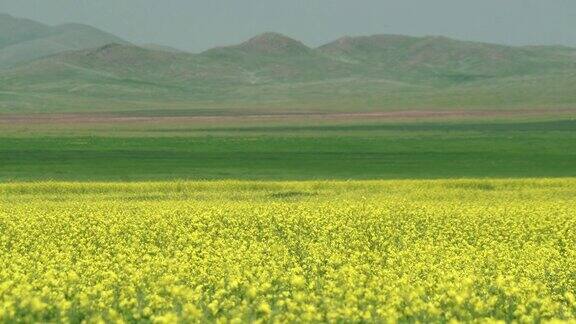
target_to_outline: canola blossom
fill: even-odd
[[[347,182],[249,182],[237,181],[142,183],[45,183],[0,185],[0,322],[152,322],[163,323],[188,322],[290,322],[517,321],[576,321],[576,179],[518,180],[357,181]]]

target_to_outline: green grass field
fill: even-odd
[[[519,120],[513,121],[484,120],[419,122],[339,123],[256,125],[235,124],[226,126],[188,125],[166,125],[121,127],[108,125],[102,129],[89,131],[74,128],[39,131],[24,130],[0,133],[0,180],[5,181],[65,180],[131,181],[183,179],[240,179],[273,180],[356,179],[450,178],[566,177],[576,176],[576,120]]]

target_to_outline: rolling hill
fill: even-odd
[[[25,19],[17,18],[4,14],[0,14],[0,68],[12,66],[20,63],[27,62],[43,57],[72,50],[78,50],[102,46],[111,43],[116,43],[129,44],[120,38],[87,25],[79,24],[66,24],[55,26],[50,26],[29,20]]]
[[[345,37],[318,48],[323,54],[364,70],[365,75],[376,76],[386,74],[390,74],[402,79],[410,79],[414,81],[438,81],[459,83],[463,82],[500,77],[545,73],[549,71],[573,68],[576,51],[567,51],[546,47],[514,47],[484,43],[460,41],[442,37],[409,37],[397,35],[376,35],[364,37]]]
[[[0,54],[0,91],[0,111],[103,111],[152,109],[161,110],[167,107],[184,110],[223,108],[245,109],[256,107],[271,110],[339,111],[360,110],[367,111],[393,109],[480,108],[484,109],[517,108],[575,107],[576,103],[576,49],[556,46],[517,47],[455,40],[444,37],[413,37],[397,35],[379,35],[342,38],[317,48],[311,48],[299,41],[277,33],[264,33],[237,45],[214,48],[198,54],[187,53],[156,46],[135,46],[114,36],[85,25],[71,24],[51,27],[28,20],[0,15]]]
[[[151,50],[168,52],[173,53],[181,53],[186,52],[186,51],[176,48],[169,46],[153,43],[145,43],[147,44],[142,44],[138,46],[140,47]]]
[[[0,14],[0,48],[2,48],[15,44],[29,40],[40,38],[49,34],[50,32],[48,26],[28,19],[19,18],[13,17],[7,14]]]

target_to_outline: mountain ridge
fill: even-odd
[[[128,43],[128,42],[114,35],[88,25],[75,23],[71,23],[51,26],[36,22],[28,19],[18,18],[6,14],[0,16],[0,68],[4,68],[31,61],[35,59],[72,50],[79,50],[103,45],[114,42],[121,43]]]
[[[14,56],[25,60],[0,70],[0,110],[15,103],[2,103],[2,93],[32,93],[49,98],[96,98],[103,103],[112,100],[136,100],[140,102],[167,98],[192,105],[208,102],[215,105],[232,103],[288,105],[311,103],[328,106],[347,103],[369,107],[453,105],[459,106],[476,105],[569,104],[576,101],[570,93],[576,89],[576,49],[553,46],[513,46],[456,40],[441,36],[420,37],[382,34],[363,36],[346,36],[315,48],[282,34],[269,32],[258,35],[236,45],[218,47],[199,53],[191,53],[155,47],[138,46],[87,25],[67,24],[47,28],[57,31],[30,41],[30,30],[37,32],[38,25],[25,23],[26,27],[17,33],[28,40],[0,49],[0,61]],[[30,48],[42,48],[44,55],[40,57],[22,57],[15,54],[30,52]],[[500,93],[503,88],[510,92],[506,98],[496,102],[494,93]],[[534,92],[537,83],[546,84],[546,91]],[[464,103],[459,97],[460,93],[470,99]],[[37,104],[15,102],[21,106],[33,106]]]

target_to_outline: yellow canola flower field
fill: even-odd
[[[537,321],[576,321],[576,179],[472,180],[321,182],[248,182],[236,181],[144,183],[45,183],[0,185],[0,322],[155,322],[162,323],[189,322],[296,322],[513,321],[531,323]]]

